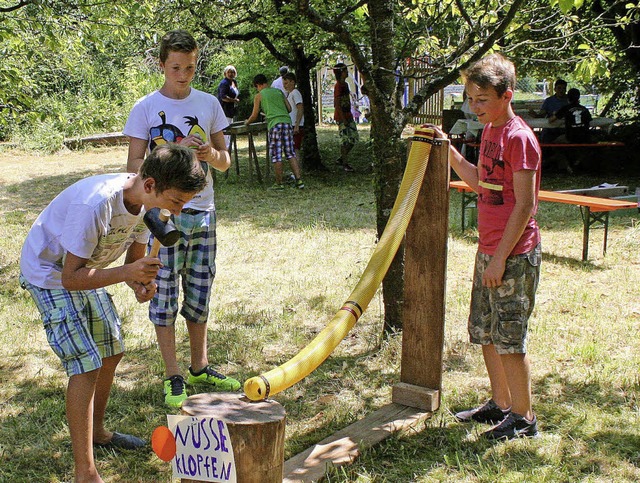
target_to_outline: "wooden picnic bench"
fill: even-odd
[[[576,205],[580,208],[583,221],[583,241],[582,260],[586,261],[588,257],[589,236],[591,227],[596,223],[602,223],[604,228],[603,255],[606,255],[608,231],[609,212],[621,209],[631,209],[639,207],[638,202],[629,200],[613,199],[595,196],[589,196],[568,192],[539,190],[539,200],[543,201]],[[475,208],[477,197],[476,193],[463,181],[452,181],[449,188],[456,189],[462,193],[462,220],[461,229],[465,230],[465,212],[470,209]],[[592,195],[599,193],[592,188],[591,190],[579,190],[583,192],[591,191]]]

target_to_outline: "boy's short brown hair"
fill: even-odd
[[[296,83],[297,81],[296,75],[292,72],[288,72],[282,76],[283,80],[290,80]]]
[[[516,78],[515,66],[512,62],[500,54],[494,53],[483,58],[473,64],[461,73],[464,83],[473,83],[484,89],[493,87],[499,96],[503,95],[508,89],[515,90]]]
[[[205,187],[207,182],[205,173],[193,150],[187,147],[172,143],[157,146],[145,159],[139,170],[139,174],[143,179],[152,178],[156,181],[155,190],[158,194],[170,189],[174,189],[188,193],[201,192]]]
[[[170,52],[175,52],[190,53],[199,50],[196,41],[190,33],[184,30],[174,30],[166,33],[161,39],[159,51],[159,58],[161,62],[165,62]]]
[[[268,80],[264,74],[257,74],[253,79],[253,86],[255,87],[259,85],[268,84]]]
[[[334,64],[336,65],[332,68],[335,77],[338,78],[342,75],[343,71],[348,73],[348,69],[346,64],[339,62],[341,63]]]

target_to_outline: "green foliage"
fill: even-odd
[[[206,91],[216,95],[218,86],[223,77],[223,68],[230,64],[236,67],[238,74],[236,79],[240,92],[240,102],[238,106],[237,119],[246,119],[251,113],[253,105],[253,98],[256,92],[252,85],[253,76],[262,73],[270,80],[277,78],[280,65],[257,40],[247,42],[225,42],[221,41],[202,43],[206,46],[201,55],[206,58],[206,65],[201,66],[200,87]],[[211,44],[217,45],[218,49],[213,49]]]

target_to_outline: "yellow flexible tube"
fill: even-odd
[[[417,129],[413,137],[407,164],[399,191],[388,222],[364,272],[348,299],[324,329],[303,349],[294,357],[280,366],[266,373],[246,380],[244,386],[245,395],[250,399],[256,401],[263,400],[290,387],[311,373],[325,360],[349,332],[366,309],[382,281],[401,243],[412,215],[423,180],[434,137],[434,131],[425,127]]]

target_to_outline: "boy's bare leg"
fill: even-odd
[[[278,162],[273,163],[274,169],[275,180],[277,184],[282,184],[283,171],[282,162],[280,161],[276,161]]]
[[[296,156],[289,158],[289,162],[294,175],[296,179],[300,179],[301,175],[299,166],[298,161]]]
[[[96,469],[93,451],[93,423],[94,395],[99,374],[99,369],[90,372],[71,376],[68,383],[66,403],[66,413],[69,427],[75,466],[75,483],[104,483]]]
[[[165,366],[165,375],[167,378],[172,376],[181,374],[177,361],[175,334],[175,325],[161,326],[155,325],[156,336],[160,350]]]
[[[187,325],[190,341],[191,368],[196,373],[208,365],[207,346],[207,323],[198,323],[187,321]]]
[[[497,405],[503,409],[509,409],[512,405],[512,399],[501,357],[496,351],[494,345],[482,345],[482,350],[484,359],[491,385],[492,398]]]
[[[349,145],[342,144],[340,149],[341,155],[341,159],[343,164],[347,162],[347,159],[350,152],[354,146],[355,145],[347,144]]]
[[[501,355],[502,365],[505,373],[510,375],[507,381],[511,397],[512,405],[512,411],[523,416],[530,421],[534,418],[531,403],[531,393],[530,364],[527,355],[519,353],[520,354],[507,354]]]
[[[124,354],[123,353],[112,356],[102,359],[103,365],[100,370],[95,389],[93,417],[93,440],[97,443],[108,443],[114,434],[104,428],[104,421],[107,404],[110,396],[110,392],[117,366]]]

